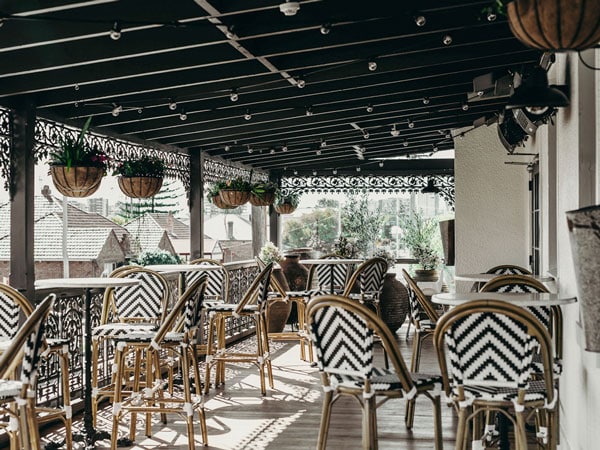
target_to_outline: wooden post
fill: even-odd
[[[203,211],[203,156],[199,151],[190,152],[190,185],[189,200],[190,222],[190,260],[202,258],[204,254],[203,241],[204,234]]]
[[[34,295],[35,270],[34,265],[34,195],[35,187],[33,145],[36,116],[35,107],[30,102],[24,102],[16,108],[10,111],[10,158],[11,236],[10,283],[12,287],[16,288],[33,301]]]
[[[261,249],[264,245],[266,240],[266,229],[265,206],[252,206],[251,209],[252,240],[253,257],[259,255]]]

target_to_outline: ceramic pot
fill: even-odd
[[[308,270],[306,267],[299,263],[300,257],[300,253],[295,253],[291,254],[285,255],[284,260],[279,263],[287,281],[290,291],[301,291],[306,289],[308,274]],[[287,322],[293,324],[298,322],[297,308],[294,302],[287,321]]]
[[[585,350],[592,352],[600,352],[600,328],[598,324],[600,320],[600,285],[599,281],[600,265],[600,204],[572,211],[566,212],[571,249],[578,292],[578,300],[581,310],[585,339]]]
[[[267,320],[267,327],[268,333],[281,333],[284,329],[290,315],[292,308],[292,302],[274,301],[269,304]],[[285,275],[280,267],[274,267],[271,276],[276,279],[284,291],[290,291],[289,286]]]
[[[438,271],[434,269],[416,269],[415,272],[415,276],[412,278],[416,281],[431,282],[437,281],[439,277]]]
[[[396,273],[390,272],[385,274],[382,292],[380,295],[380,301],[381,317],[393,334],[403,325],[409,311],[409,305],[408,292],[403,283],[396,278]]]

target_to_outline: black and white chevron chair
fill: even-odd
[[[258,368],[262,395],[266,395],[265,376],[265,370],[268,377],[270,387],[274,389],[272,370],[269,349],[269,341],[266,322],[266,309],[268,301],[272,263],[270,263],[259,273],[238,304],[215,302],[207,302],[205,308],[209,318],[208,335],[206,347],[206,361],[205,394],[209,392],[211,369],[215,367],[215,386],[225,382],[225,362],[245,362],[255,364]],[[226,348],[226,334],[225,320],[247,317],[254,322],[256,337],[256,351],[234,352]]]
[[[208,281],[206,291],[206,299],[208,300],[215,301],[214,300],[227,302],[228,298],[230,279],[229,273],[226,267],[221,262],[211,259],[205,258],[201,258],[190,261],[190,264],[198,264],[215,266],[219,266],[220,270],[197,271],[184,273],[186,285],[190,285],[204,274],[208,275]]]
[[[358,301],[363,304],[367,304],[373,306],[378,316],[381,317],[381,313],[379,299],[383,286],[384,278],[388,268],[388,262],[384,259],[379,257],[375,257],[365,261],[357,267],[351,276],[341,296],[349,297]]]
[[[72,439],[71,435],[72,423],[72,413],[70,399],[69,370],[69,338],[45,338],[44,345],[45,349],[42,355],[44,359],[57,358],[61,372],[61,382],[62,404],[61,408],[55,408],[36,406],[36,412],[38,416],[38,422],[43,423],[58,420],[62,421],[65,427],[65,446],[68,450],[72,450]],[[19,330],[19,323],[21,315],[27,317],[31,315],[34,309],[32,305],[19,291],[5,284],[0,284],[0,354],[4,353]]]
[[[346,264],[311,264],[307,279],[307,289],[305,296],[308,300],[311,296],[338,293],[342,293],[353,271],[353,266]],[[331,254],[320,257],[320,259],[343,259],[338,255]],[[331,286],[333,286],[335,292],[331,292]]]
[[[204,276],[193,282],[180,297],[157,330],[139,330],[123,335],[114,336],[115,352],[114,365],[116,372],[113,399],[113,425],[111,437],[111,449],[116,450],[118,442],[119,423],[129,414],[131,418],[128,444],[135,440],[136,432],[136,414],[146,413],[145,436],[151,436],[151,414],[178,414],[186,420],[187,430],[188,450],[194,450],[195,446],[194,428],[195,422],[195,411],[198,411],[203,444],[208,446],[208,441],[200,374],[197,362],[194,342],[197,329],[200,324],[201,312],[208,277]],[[165,359],[178,361],[183,375],[181,389],[164,379],[162,369]],[[133,383],[125,382],[129,372],[128,360],[138,358],[141,353],[145,356],[138,369],[133,374]],[[190,380],[190,372],[194,381],[194,390]]]
[[[2,424],[10,437],[10,449],[41,450],[38,416],[35,407],[37,374],[40,360],[44,345],[44,323],[50,311],[55,300],[55,294],[50,294],[30,314],[14,336],[0,358],[0,414],[9,418],[9,423]],[[15,377],[19,365],[21,366],[20,377]]]
[[[443,378],[445,394],[456,404],[459,414],[456,449],[467,449],[468,422],[482,418],[492,413],[502,414],[514,424],[516,450],[527,450],[526,422],[529,415],[543,413],[547,432],[540,433],[538,443],[549,449],[555,449],[556,405],[557,394],[554,388],[552,372],[553,359],[551,338],[547,330],[535,316],[523,308],[506,302],[485,299],[485,293],[481,293],[483,299],[466,303],[452,309],[440,318],[435,331],[434,342]],[[541,380],[531,380],[531,364],[538,346],[544,370]],[[484,434],[473,439],[473,448],[483,448],[488,437]]]
[[[162,275],[155,271],[138,266],[128,266],[130,267],[117,269],[109,276],[113,277],[137,279],[141,282],[137,285],[105,289],[104,300],[100,324],[92,329],[92,394],[95,401],[92,402],[93,416],[95,421],[97,414],[97,407],[99,402],[113,394],[114,390],[112,383],[102,388],[98,385],[100,350],[105,351],[104,361],[106,361],[106,345],[113,338],[136,332],[148,330],[156,330],[166,314],[170,293],[168,283]]]
[[[485,272],[486,274],[503,275],[531,275],[532,273],[527,269],[517,265],[507,264],[505,265],[501,265],[495,266],[489,269]],[[475,282],[471,288],[471,292],[479,292],[485,283],[479,282]]]
[[[408,371],[393,336],[383,321],[367,307],[349,298],[332,295],[314,297],[308,304],[307,316],[324,391],[322,415],[317,448],[321,450],[325,449],[331,413],[333,404],[343,395],[350,395],[360,402],[362,409],[362,449],[377,449],[377,434],[376,409],[390,398],[403,398],[412,399],[419,395],[424,395],[432,401],[435,427],[435,450],[442,450],[440,401],[441,379],[439,375],[414,374]],[[374,365],[373,347],[375,335],[379,336],[392,364],[390,369]]]

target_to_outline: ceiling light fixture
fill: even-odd
[[[396,124],[393,124],[390,133],[393,137],[396,137],[400,135],[400,131],[396,128]]]
[[[235,27],[234,25],[230,25],[229,27],[228,25],[225,35],[226,37],[231,40],[236,39],[237,37],[234,31]]]
[[[371,71],[376,71],[378,66],[377,67],[377,62],[374,60],[370,60],[368,63],[368,70]]]
[[[233,88],[230,93],[230,98],[231,102],[234,102],[238,101],[239,97],[239,95],[237,91],[237,89]]]
[[[286,152],[288,151],[288,147],[287,144],[284,144],[282,147],[282,152]]]
[[[404,147],[408,147],[409,144],[407,140],[408,139],[404,139],[402,143]]]
[[[322,154],[322,150],[321,149],[317,149],[315,152],[317,156],[320,156]]]
[[[426,17],[422,15],[419,15],[414,18],[415,22],[415,24],[419,27],[423,27],[426,23]]]
[[[179,115],[180,120],[183,121],[187,120],[188,116],[183,109],[182,109]]]
[[[309,106],[308,108],[307,106],[305,112],[306,116],[312,116],[313,114],[312,107]]]
[[[296,15],[296,14],[300,8],[300,3],[295,1],[286,0],[286,2],[285,3],[281,3],[279,6],[280,11],[286,16],[292,16]]]
[[[548,81],[547,71],[537,65],[528,77],[524,79],[519,87],[515,89],[514,94],[508,99],[507,109],[522,108],[526,108],[528,112],[538,115],[544,114],[549,108],[556,107],[566,107],[570,103],[568,97],[559,89],[555,86],[549,86]]]
[[[361,171],[361,167],[359,166],[356,167],[356,172],[360,172]]]
[[[117,117],[121,113],[123,109],[121,105],[113,104],[113,108],[111,112],[112,116]]]
[[[246,110],[246,113],[244,115],[244,119],[248,121],[252,119],[252,115],[250,114],[249,110]]]
[[[487,17],[488,22],[492,22],[496,20],[497,16],[493,11],[488,11],[486,19]]]
[[[111,39],[116,41],[120,39],[121,37],[121,26],[119,22],[115,21],[111,29],[109,34]]]
[[[170,99],[168,106],[169,109],[173,111],[175,111],[177,108],[177,104],[174,99]]]
[[[275,154],[276,152],[275,148],[271,148],[270,150],[270,154]]]
[[[424,105],[428,105],[430,102],[430,98],[428,97],[424,97],[422,100],[422,101]]]
[[[452,45],[453,40],[452,36],[448,34],[446,34],[445,36],[444,34],[442,41],[444,45],[449,46],[451,43]]]
[[[368,131],[367,130],[363,130],[363,138],[365,139],[369,139],[370,135]]]
[[[383,168],[384,166],[384,162],[382,161],[381,160],[378,164],[380,168]]]
[[[368,113],[372,113],[374,111],[374,107],[370,104],[368,104],[366,108],[366,110]]]
[[[461,107],[461,108],[463,111],[467,111],[469,108],[469,104],[466,102],[462,102]]]
[[[305,87],[306,83],[305,80],[300,77],[298,77],[294,80],[296,80],[296,86],[301,89]]]
[[[331,29],[331,24],[327,23],[324,24],[320,26],[320,32],[322,35],[326,35],[330,33]]]
[[[413,129],[415,127],[415,123],[410,119],[408,119],[408,124],[407,122],[408,128]]]
[[[224,150],[226,152],[228,152],[230,150],[230,146],[229,145],[225,145]]]
[[[337,175],[338,171],[337,169],[333,169],[332,172],[333,175]]]
[[[327,144],[326,140],[322,139],[321,140],[320,147],[323,148],[324,148],[328,145]]]

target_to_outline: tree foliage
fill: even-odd
[[[285,248],[311,247],[316,250],[328,253],[336,237],[338,227],[336,210],[331,208],[317,209],[310,213],[304,214],[297,219],[289,219],[285,222],[283,236],[283,244]]]
[[[362,192],[358,194],[348,194],[341,213],[342,231],[342,236],[352,239],[355,241],[360,253],[365,256],[373,253],[375,244],[381,234],[383,223],[382,211],[378,208],[369,207],[369,198],[367,192]]]
[[[180,211],[179,205],[177,199],[183,194],[179,188],[175,185],[175,181],[165,181],[161,190],[157,195],[148,199],[131,199],[126,202],[118,202],[116,215],[122,218],[127,222],[145,214],[146,212],[157,213],[167,213],[171,212],[176,217]]]

